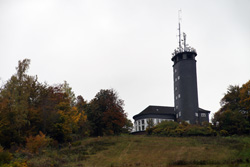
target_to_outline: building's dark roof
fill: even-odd
[[[203,108],[199,108],[199,111],[197,112],[202,113],[210,113],[210,111],[202,109]]]
[[[134,116],[133,115],[133,119],[134,119],[139,116],[148,115],[175,115],[174,107],[162,106],[153,106],[151,105],[149,106],[141,112],[138,114]],[[202,109],[203,108],[199,108],[199,113],[210,113],[210,111]]]
[[[152,105],[149,106],[141,112],[133,117],[134,118],[138,116],[145,115],[153,114],[158,115],[174,114],[175,114],[174,109],[174,107],[158,106],[150,106]]]

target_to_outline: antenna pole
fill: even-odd
[[[178,27],[179,35],[178,33],[179,39],[179,48],[181,49],[182,48],[181,43],[181,28],[180,24],[181,18],[181,10],[179,10],[178,13]]]
[[[184,50],[186,50],[186,35],[187,34],[183,33],[183,37],[184,45]]]

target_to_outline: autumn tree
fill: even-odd
[[[0,96],[0,129],[1,127],[0,134],[0,143],[6,146],[10,146],[10,143],[14,142],[20,143],[24,141],[23,137],[27,127],[30,123],[28,117],[31,110],[31,106],[33,105],[34,98],[32,94],[31,90],[37,83],[37,77],[28,76],[26,73],[29,67],[30,61],[28,58],[18,62],[17,73],[13,75],[1,89]]]
[[[13,144],[25,144],[27,136],[36,136],[40,130],[42,133],[52,137],[57,140],[62,142],[70,139],[70,135],[74,133],[79,133],[80,126],[84,126],[87,118],[85,112],[82,108],[76,106],[76,99],[73,90],[66,81],[62,84],[51,86],[47,84],[39,83],[37,76],[29,76],[26,71],[29,69],[30,59],[25,59],[18,62],[17,71],[0,89],[0,145],[7,147],[9,147]]]
[[[96,136],[109,135],[118,134],[122,132],[122,129],[126,123],[126,115],[123,109],[124,104],[123,100],[119,99],[117,92],[116,92],[112,89],[108,89],[106,90],[101,90],[97,93],[95,97],[90,103],[87,109],[87,113],[88,119],[90,122],[92,129],[92,135]]]
[[[214,125],[216,125],[218,130],[225,130],[230,134],[244,134],[249,133],[250,129],[249,127],[250,123],[250,81],[249,81],[241,87],[237,86],[232,86],[231,84],[228,88],[227,92],[224,96],[221,101],[221,107],[219,111],[215,113],[214,117],[212,121]]]

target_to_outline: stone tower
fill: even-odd
[[[199,110],[198,97],[197,84],[196,61],[195,57],[196,59],[197,54],[195,49],[190,47],[186,44],[186,35],[187,34],[183,33],[183,41],[181,37],[180,22],[179,24],[179,46],[178,48],[174,50],[173,56],[171,59],[174,63],[173,67],[174,85],[174,100],[175,104],[174,109],[175,109],[176,117],[178,121],[185,121],[191,124],[195,124],[198,123],[199,119]]]

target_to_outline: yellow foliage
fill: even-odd
[[[39,134],[34,137],[32,136],[28,136],[30,137],[26,138],[26,148],[28,152],[37,154],[38,152],[39,154],[40,149],[41,149],[47,146],[49,142],[49,138],[46,138],[45,134],[43,134],[40,130]]]
[[[61,118],[65,121],[62,124],[64,130],[66,130],[66,131],[71,133],[72,131],[77,130],[82,123],[86,121],[87,117],[86,114],[85,116],[83,111],[82,113],[78,111],[77,107],[73,107],[67,112],[60,110],[59,109],[58,114],[60,114]]]
[[[250,80],[245,84],[243,85],[240,91],[240,103],[244,108],[246,110],[250,110]]]
[[[27,163],[26,162],[22,162],[17,161],[13,162],[9,164],[5,164],[0,167],[28,167]]]
[[[81,116],[81,113],[78,112],[77,107],[72,107],[71,112],[71,120],[76,124],[77,124]]]

